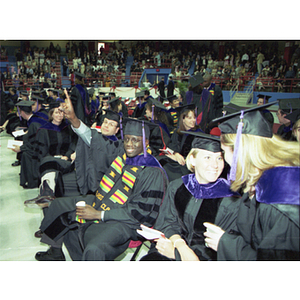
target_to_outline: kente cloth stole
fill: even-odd
[[[175,111],[170,113],[173,120],[174,125],[177,125],[178,119],[177,112]]]
[[[106,194],[110,192],[113,188],[115,184],[119,179],[120,177],[122,178],[123,188],[118,189],[108,198],[113,202],[122,205],[126,202],[131,193],[135,183],[135,181],[139,173],[145,166],[133,166],[128,170],[123,171],[123,167],[125,166],[126,154],[122,155],[124,156],[119,156],[115,159],[106,173],[103,177],[99,185],[100,189],[96,193],[97,198],[100,200],[104,198]]]

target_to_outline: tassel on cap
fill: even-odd
[[[142,122],[142,133],[143,143],[143,147],[144,157],[147,157],[146,145],[145,130],[145,125],[143,120]]]
[[[238,127],[237,132],[236,139],[234,147],[234,150],[232,162],[230,171],[229,178],[230,181],[234,181],[236,178],[237,164],[239,148],[240,148],[242,134],[243,124],[244,112],[242,109],[240,117],[240,122],[238,123]]]
[[[122,116],[120,116],[120,126],[121,138],[123,141],[123,127],[122,120]]]

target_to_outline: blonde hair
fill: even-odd
[[[197,155],[198,154],[200,149],[196,148],[192,148],[188,154],[186,158],[186,165],[187,169],[194,173],[195,171],[195,166],[191,164],[191,157],[192,155],[195,159]]]
[[[300,125],[300,119],[298,119],[293,126],[292,131],[292,135],[297,138],[297,134],[296,136],[297,129]]]
[[[300,166],[300,154],[299,143],[292,141],[283,140],[280,136],[275,135],[271,138],[267,138],[253,135],[243,134],[242,137],[239,149],[236,174],[236,179],[232,182],[231,187],[232,191],[237,191],[242,187],[245,193],[250,190],[251,187],[254,187],[261,176],[263,172],[274,167],[283,166]],[[234,145],[236,137],[236,134],[225,134],[221,136],[221,143],[232,148],[234,151]]]

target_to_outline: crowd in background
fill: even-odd
[[[215,78],[225,81],[224,89],[229,88],[236,79],[244,76],[249,72],[253,74],[258,73],[259,79],[268,78],[274,78],[281,82],[285,78],[300,78],[300,47],[295,45],[292,50],[291,60],[289,64],[285,61],[283,52],[278,51],[278,43],[254,43],[250,45],[240,45],[236,42],[225,41],[223,55],[219,53],[213,46],[213,42],[201,45],[192,41],[136,41],[129,46],[120,42],[110,44],[108,52],[103,48],[91,52],[83,41],[67,42],[63,52],[59,43],[55,46],[51,41],[48,48],[33,46],[22,52],[19,47],[16,51],[16,69],[12,64],[8,65],[7,70],[1,74],[1,80],[11,79],[14,86],[22,86],[29,79],[33,85],[38,85],[44,88],[55,87],[61,75],[67,76],[71,79],[74,72],[79,72],[85,75],[87,79],[96,79],[103,86],[109,87],[117,85],[122,86],[132,86],[132,82],[125,78],[127,57],[132,56],[134,61],[130,67],[130,76],[136,72],[142,72],[146,68],[154,68],[169,67],[175,79],[179,80],[183,77],[194,75],[199,72],[203,75],[208,72]],[[55,67],[58,61],[65,71],[61,74]],[[6,57],[6,48],[1,46],[1,56]],[[123,77],[121,81],[116,79],[118,75]],[[264,90],[262,83],[258,88]],[[62,60],[61,55],[67,58]]]

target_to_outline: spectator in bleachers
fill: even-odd
[[[291,65],[288,69],[288,70],[285,74],[286,81],[285,82],[285,91],[287,92],[291,90],[291,85],[293,81],[294,80],[289,80],[295,78],[295,73]]]

